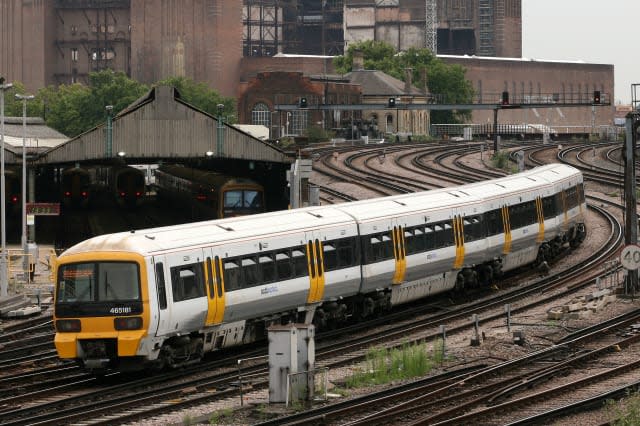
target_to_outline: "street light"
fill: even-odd
[[[106,138],[105,157],[110,158],[112,155],[112,117],[113,105],[108,105],[104,107],[107,112],[107,117]]]
[[[26,120],[26,106],[27,100],[35,99],[33,95],[27,95],[15,94],[16,99],[22,100],[23,106],[23,133],[22,156],[22,228],[21,243],[24,255],[27,253],[27,231],[26,208],[26,200],[27,196],[26,189]],[[28,260],[25,255],[24,260],[26,265]]]
[[[0,76],[0,211],[1,233],[1,247],[2,251],[0,255],[0,297],[6,297],[8,290],[8,262],[6,246],[6,223],[5,200],[5,178],[4,167],[5,163],[4,124],[4,92],[14,86],[10,83],[5,84],[5,78]]]

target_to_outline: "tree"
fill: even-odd
[[[381,41],[368,40],[351,44],[344,56],[334,58],[334,65],[338,72],[345,73],[352,71],[354,53],[359,50],[363,55],[365,69],[373,69],[382,71],[396,78],[405,81],[405,68],[412,68],[412,84],[419,88],[425,88],[425,82],[423,78],[424,70],[426,70],[427,86],[430,93],[437,96],[438,102],[452,104],[471,103],[474,95],[472,84],[465,77],[466,70],[458,65],[449,65],[440,60],[428,49],[411,48],[403,52],[397,53],[391,45]],[[431,111],[431,123],[460,123],[469,119],[471,115],[470,111]]]
[[[148,87],[131,79],[121,72],[114,72],[110,70],[105,70],[89,74],[89,85],[87,86],[77,83],[68,85],[52,86],[39,90],[36,99],[36,105],[49,126],[70,137],[74,137],[100,124],[105,122],[107,116],[106,105],[113,105],[112,115],[117,114],[148,91]]]
[[[218,106],[220,104],[224,105],[222,113],[226,121],[235,122],[237,117],[236,110],[236,100],[233,98],[224,97],[208,87],[205,83],[198,83],[190,79],[183,77],[171,77],[155,83],[157,85],[167,85],[175,87],[178,91],[183,101],[211,115],[215,116],[219,115]]]

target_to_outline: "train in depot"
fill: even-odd
[[[70,167],[61,171],[61,193],[62,205],[67,208],[86,208],[88,205],[90,200],[92,179],[90,171],[88,169],[81,167]]]
[[[111,167],[108,171],[108,184],[111,192],[119,206],[127,208],[134,208],[139,206],[143,201],[145,197],[147,188],[146,183],[145,171],[137,168],[125,165]]]
[[[19,216],[21,211],[22,189],[22,173],[19,166],[6,166],[4,171],[5,183],[4,181],[5,189],[5,209],[7,215],[12,216]]]
[[[381,315],[395,307],[447,291],[463,292],[470,287],[487,285],[507,271],[549,260],[567,247],[578,245],[586,236],[584,217],[586,207],[582,174],[572,166],[552,164],[507,177],[462,186],[326,206],[311,207],[98,236],[69,248],[57,258],[54,308],[55,344],[59,358],[77,361],[83,367],[96,373],[113,370],[174,367],[197,361],[208,352],[265,338],[269,325],[294,322],[341,325],[348,319],[364,319]]]
[[[172,200],[177,200],[182,204],[190,207],[196,220],[217,219],[261,213],[265,211],[264,187],[251,179],[231,176],[211,171],[192,168],[180,165],[161,165],[155,172],[155,185],[159,196]]]

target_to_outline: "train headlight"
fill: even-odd
[[[58,332],[81,332],[81,324],[80,320],[76,319],[67,319],[65,320],[57,320],[55,325]]]
[[[142,328],[142,317],[118,317],[114,319],[114,326],[116,330],[136,330]]]

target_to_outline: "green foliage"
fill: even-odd
[[[99,72],[89,73],[89,85],[76,84],[53,86],[40,89],[33,100],[27,102],[27,116],[42,116],[49,126],[70,137],[76,136],[106,122],[107,116],[106,105],[113,105],[112,116],[117,114],[149,91],[149,87],[129,78],[124,73],[105,70]],[[223,97],[207,87],[205,83],[197,83],[183,77],[172,77],[159,82],[155,85],[174,85],[180,93],[183,101],[214,116],[218,114],[218,104],[224,104],[222,112],[226,120],[235,122],[235,99]],[[22,102],[15,99],[15,93],[25,93],[24,86],[16,81],[14,87],[5,93],[5,115],[22,117]]]
[[[216,425],[226,421],[231,421],[233,417],[233,409],[229,408],[220,410],[211,414],[209,418],[209,424]]]
[[[334,58],[334,65],[338,72],[345,73],[352,71],[354,53],[359,50],[363,53],[365,69],[379,70],[396,78],[405,81],[405,68],[412,68],[412,84],[419,88],[424,88],[423,70],[426,70],[427,80],[426,84],[430,93],[439,96],[439,102],[453,104],[471,103],[474,95],[472,83],[465,78],[466,69],[458,65],[449,65],[440,60],[428,49],[411,48],[404,52],[396,53],[392,46],[382,41],[368,40],[351,44],[344,56]],[[431,122],[441,124],[456,124],[468,121],[471,116],[471,111],[431,111]]]
[[[509,155],[509,151],[498,151],[492,156],[491,160],[493,167],[498,168],[504,170],[509,170],[510,168]]]
[[[607,406],[607,410],[611,419],[610,424],[614,426],[632,426],[640,424],[640,393],[636,392],[631,394],[625,399],[617,403],[613,401],[608,401]]]
[[[393,380],[399,380],[422,376],[432,370],[434,364],[442,360],[441,349],[436,342],[433,354],[429,356],[427,344],[405,345],[400,349],[395,348],[388,351],[384,348],[376,348],[369,350],[363,365],[356,373],[347,379],[346,386],[350,388],[371,385],[387,383]]]
[[[182,100],[187,103],[211,115],[215,116],[219,115],[218,104],[224,105],[222,113],[227,122],[235,123],[237,119],[236,107],[235,106],[236,102],[234,98],[223,97],[203,83],[199,83],[184,77],[172,77],[156,82],[155,86],[162,85],[174,86],[180,94]]]
[[[310,143],[314,143],[326,141],[330,140],[334,136],[334,132],[325,130],[321,126],[317,126],[309,126],[306,130],[305,134],[307,138]]]

